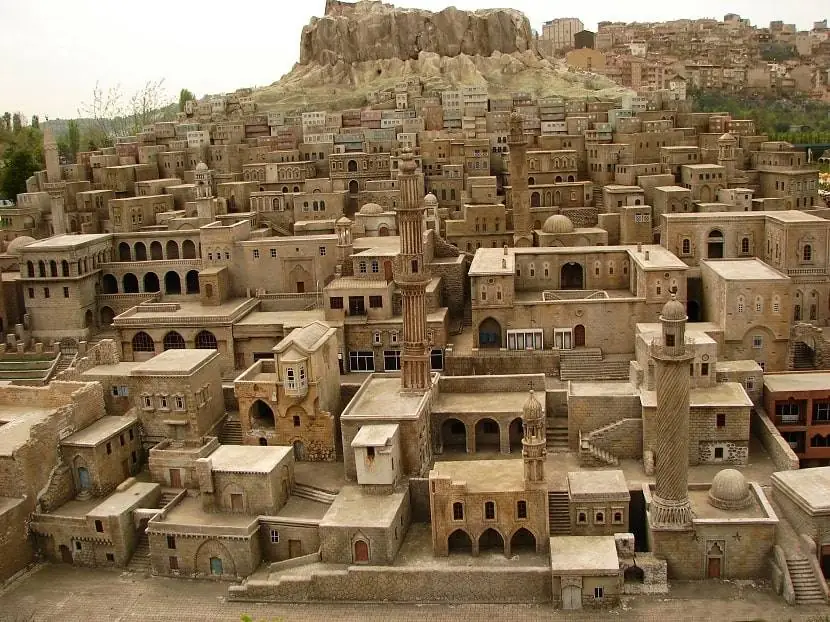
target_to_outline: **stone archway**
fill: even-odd
[[[510,453],[521,453],[522,449],[523,425],[521,417],[518,417],[510,422],[509,429],[509,433]]]
[[[574,347],[584,347],[586,342],[586,338],[585,325],[579,324],[574,327],[573,334]]]
[[[709,234],[707,238],[707,258],[712,259],[716,259],[723,258],[724,254],[724,236],[721,230],[717,229],[713,229]]]
[[[477,452],[484,451],[491,451],[500,452],[500,427],[497,421],[490,418],[483,418],[476,422],[475,427],[475,446]]]
[[[251,405],[249,409],[249,420],[251,429],[275,429],[275,419],[273,410],[268,404],[258,398]]]
[[[499,322],[493,318],[488,317],[479,324],[479,348],[501,348],[502,344],[502,331]]]
[[[568,262],[562,266],[560,274],[560,289],[565,290],[567,289],[580,290],[584,288],[584,271],[582,265],[576,262]]]
[[[445,453],[448,449],[454,451],[466,452],[467,442],[467,432],[465,424],[461,421],[455,418],[448,418],[442,423],[440,436],[441,440],[441,444]]]
[[[463,529],[457,529],[449,535],[447,542],[448,546],[448,553],[472,553],[472,540],[469,535]]]
[[[478,542],[478,551],[481,552],[499,551],[503,553],[505,552],[505,544],[504,539],[500,533],[494,528],[489,528],[480,535]]]
[[[108,326],[112,324],[115,314],[112,308],[108,306],[103,306],[100,311],[101,325],[104,326]]]
[[[510,551],[511,555],[524,552],[527,553],[535,553],[537,545],[536,538],[531,531],[523,527],[517,530],[510,539]]]

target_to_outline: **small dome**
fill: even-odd
[[[423,202],[424,202],[425,207],[430,208],[438,206],[438,200],[436,196],[432,193],[428,193],[424,198]]]
[[[6,254],[13,255],[19,255],[22,248],[36,241],[34,238],[27,236],[20,236],[13,239],[8,245],[6,249]]]
[[[543,225],[542,230],[544,233],[553,234],[570,233],[574,231],[574,226],[571,220],[567,216],[556,214],[547,218]]]
[[[672,298],[664,306],[661,311],[660,318],[661,320],[674,321],[685,321],[687,318],[686,309],[682,302],[676,299],[676,295],[672,293]]]
[[[209,170],[207,165],[204,162],[200,161],[196,166],[195,171],[198,172],[205,172]]]
[[[341,216],[340,218],[336,220],[336,225],[347,226],[352,224],[352,220],[345,216]]]
[[[367,203],[360,208],[359,213],[362,215],[376,215],[380,214],[384,212],[384,208],[378,204],[369,202],[371,203]]]
[[[528,398],[523,407],[523,419],[527,420],[543,418],[544,414],[544,410],[541,404],[535,395],[534,391],[530,390]]]
[[[718,142],[723,143],[730,142],[728,143],[733,143],[737,142],[735,138],[732,134],[728,133],[725,133],[719,137]]]
[[[749,506],[752,500],[749,486],[743,474],[735,469],[724,469],[716,474],[709,491],[709,501],[711,505],[720,509],[729,510],[743,509]]]

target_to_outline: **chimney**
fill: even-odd
[[[503,245],[503,253],[505,256],[508,255],[508,247],[505,243],[505,245]]]
[[[644,258],[647,262],[649,259],[649,252],[647,249],[645,252]]]

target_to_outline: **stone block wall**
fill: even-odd
[[[589,441],[599,448],[610,453],[618,458],[626,458],[638,460],[642,457],[643,449],[643,421],[641,417],[634,419],[623,419],[611,427],[604,428],[589,434]]]
[[[320,550],[320,540],[319,529],[316,524],[302,524],[291,521],[284,521],[274,518],[264,517],[260,519],[259,531],[260,545],[263,561],[274,562],[311,554]],[[272,532],[276,532],[274,538]]]
[[[245,537],[232,537],[212,536],[196,533],[170,533],[175,539],[175,550],[168,547],[167,533],[148,530],[151,565],[154,574],[166,576],[205,578],[219,580],[237,580],[248,576],[256,570],[261,561],[260,539],[257,530]],[[211,569],[211,558],[221,559],[222,574],[212,574]],[[171,569],[170,557],[176,557],[178,569]]]
[[[15,501],[4,511],[0,513],[0,549],[3,553],[0,557],[0,583],[8,579],[24,568],[33,561],[33,550],[28,537],[26,522],[33,506],[28,500],[22,498]]]
[[[773,462],[777,471],[799,469],[800,465],[798,457],[789,445],[783,438],[778,430],[762,408],[755,408],[751,416],[751,431],[762,443]]]
[[[612,400],[606,395],[594,395],[588,396],[576,395],[569,395],[568,416],[569,446],[572,451],[578,450],[578,443],[579,431],[584,434],[623,419],[637,419],[641,417],[642,410],[639,395],[622,395],[614,396]]]
[[[559,372],[560,351],[552,350],[521,352],[502,350],[481,350],[470,353],[458,353],[449,348],[445,354],[444,371],[444,376],[503,375],[512,373],[527,374],[543,373],[548,376],[556,376]]]

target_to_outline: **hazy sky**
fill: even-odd
[[[324,0],[238,0],[234,2],[163,0],[0,0],[0,109],[56,118],[77,116],[78,106],[89,99],[97,81],[105,88],[120,84],[125,91],[134,91],[148,81],[163,78],[171,98],[184,86],[198,95],[230,91],[243,86],[265,85],[277,80],[298,61],[300,31],[312,16],[324,12]],[[634,21],[657,21],[678,18],[721,17],[728,12],[737,13],[761,26],[776,18],[808,30],[814,22],[828,17],[827,0],[792,0],[788,3],[769,0],[699,0],[693,3],[646,0],[631,2],[596,0],[572,5],[524,0],[398,0],[397,5],[439,10],[451,4],[464,9],[487,8],[509,5],[526,12],[534,29],[540,30],[543,22],[556,17],[580,17],[590,30],[601,20]]]

